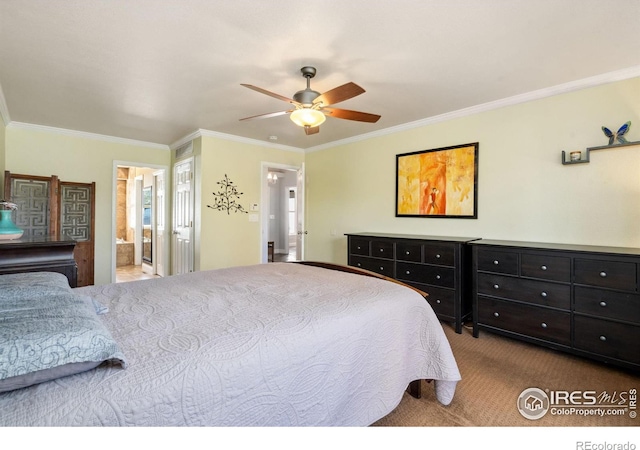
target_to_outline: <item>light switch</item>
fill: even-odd
[[[259,217],[258,214],[249,214],[249,222],[258,222]]]

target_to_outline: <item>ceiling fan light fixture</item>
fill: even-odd
[[[325,115],[319,110],[306,107],[294,110],[290,115],[291,120],[297,125],[303,127],[316,127],[322,124],[326,119]]]

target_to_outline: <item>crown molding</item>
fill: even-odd
[[[296,147],[288,146],[266,142],[254,139],[241,137],[234,135],[222,133],[204,129],[199,129],[195,131],[171,144],[169,148],[174,149],[190,141],[199,137],[212,137],[225,140],[275,149],[292,152],[302,153],[306,150]]]
[[[130,145],[170,151],[170,147],[166,145],[148,142],[93,133],[79,131],[42,125],[38,125],[20,122],[11,121],[7,126],[9,128],[23,129],[25,130],[45,132],[73,137],[89,139],[125,145]]]
[[[370,139],[420,127],[451,120],[501,108],[572,92],[601,85],[633,78],[640,77],[640,65],[628,68],[562,84],[478,105],[411,122],[388,128],[317,146],[308,148],[304,151],[312,152],[326,149]]]

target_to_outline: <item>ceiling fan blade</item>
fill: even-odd
[[[305,127],[305,134],[308,135],[317,134],[319,131],[319,126],[315,126],[317,127]]]
[[[263,114],[247,117],[238,120],[242,121],[245,120],[257,119],[261,119],[274,117],[287,114],[292,112],[294,110],[289,110],[285,111],[282,111]]]
[[[296,102],[292,99],[266,90],[252,85],[246,84],[240,84],[243,86],[253,90],[264,94],[283,101],[290,103],[296,104],[298,102]]]
[[[321,102],[325,105],[335,104],[357,96],[365,92],[365,90],[353,82],[350,82],[326,92],[317,97],[312,103],[316,104]]]
[[[342,109],[336,108],[322,108],[322,112],[332,117],[337,118],[357,121],[373,123],[377,122],[381,117],[380,115],[373,114],[362,112]]]

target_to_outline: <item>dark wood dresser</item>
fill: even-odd
[[[72,288],[77,286],[77,267],[74,257],[75,241],[63,238],[43,237],[33,237],[14,240],[0,240],[0,274],[45,271],[62,273],[67,277]]]
[[[456,332],[461,333],[463,322],[472,317],[471,292],[467,289],[470,285],[470,250],[466,244],[476,238],[372,233],[347,233],[348,241],[348,265],[368,270],[396,279],[428,293],[427,300],[440,320],[454,323]]]
[[[474,336],[478,337],[481,329],[630,369],[640,371],[640,249],[489,240],[470,242],[472,248],[474,301],[473,306]]]

